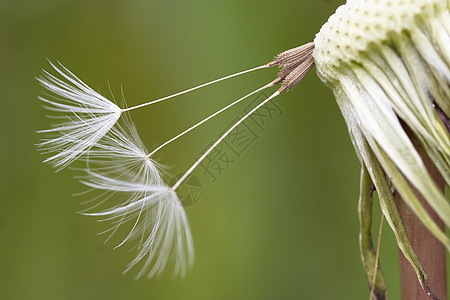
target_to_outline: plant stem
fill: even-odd
[[[444,246],[426,229],[415,215],[401,198],[397,192],[396,197],[398,208],[412,246],[429,277],[429,286],[433,293],[442,300],[447,300],[446,250]],[[403,300],[428,300],[430,299],[422,289],[417,279],[415,272],[403,255],[399,250],[401,292]],[[409,128],[405,128],[414,145],[421,156],[429,172],[440,189],[444,192],[445,184],[443,179],[426,153],[415,135],[411,132]],[[444,224],[419,193],[417,193],[422,203],[436,223],[440,226],[442,230],[446,230]]]

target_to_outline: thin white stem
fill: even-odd
[[[226,106],[214,113],[197,123],[176,136],[165,142],[159,146],[154,150],[146,156],[150,157],[153,155],[162,148],[168,144],[179,138],[209,120],[231,107],[237,104],[247,98],[263,90],[273,86],[275,85],[275,82],[272,82],[268,84],[256,90],[255,90],[241,98]]]
[[[187,93],[206,86],[225,80],[234,77],[245,74],[250,72],[268,67],[267,65],[263,65],[254,68],[243,71],[223,77],[203,84],[194,87],[174,94],[158,99],[148,102],[139,105],[124,109],[121,111],[128,111],[136,109],[153,104],[159,102]]]
[[[255,107],[250,111],[243,117],[234,124],[200,157],[172,187],[170,190],[175,191],[183,182],[204,159],[213,151],[216,146],[228,136],[231,132],[247,118],[257,110],[271,100],[282,93],[278,89],[276,92]]]

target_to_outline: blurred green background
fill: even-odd
[[[36,130],[48,128],[50,123],[36,96],[43,92],[35,79],[43,69],[49,69],[48,59],[62,63],[89,85],[110,97],[108,82],[117,98],[122,85],[129,105],[133,105],[172,93],[215,78],[268,62],[277,53],[310,41],[326,20],[344,0],[254,1],[91,1],[57,0],[23,1],[2,0],[0,4],[0,99],[1,103],[0,144],[0,187],[3,192],[0,201],[0,299],[368,299],[369,293],[358,250],[358,223],[356,210],[359,186],[359,165],[333,95],[320,81],[313,70],[298,87],[274,100],[282,112],[268,121],[249,147],[214,181],[198,169],[194,175],[201,181],[202,193],[198,202],[187,210],[196,247],[196,263],[185,280],[170,279],[170,271],[160,279],[134,281],[136,270],[121,276],[126,264],[133,258],[132,245],[112,249],[127,232],[119,232],[117,237],[105,244],[106,236],[96,235],[109,225],[78,214],[85,198],[70,196],[85,189],[72,177],[78,173],[68,169],[57,173],[49,166],[41,163],[43,158],[34,147],[40,138]],[[147,147],[151,149],[196,121],[274,78],[276,69],[260,71],[157,105],[134,112],[132,116]],[[249,102],[226,113],[168,147],[160,155],[161,162],[169,166],[172,174],[184,172],[198,155],[236,116],[242,116]],[[397,252],[391,233],[385,225],[382,242],[381,264],[384,270],[391,299],[399,298]]]

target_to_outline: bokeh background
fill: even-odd
[[[23,1],[2,0],[0,4],[0,158],[0,299],[367,299],[369,293],[358,250],[357,202],[359,189],[359,165],[347,134],[347,130],[331,92],[322,84],[313,70],[298,87],[274,100],[281,112],[267,121],[250,146],[213,180],[199,168],[194,174],[201,184],[201,195],[196,204],[187,208],[196,248],[196,264],[185,279],[171,279],[169,271],[159,279],[134,281],[135,269],[124,275],[120,274],[134,255],[129,244],[113,250],[126,232],[120,232],[109,243],[98,233],[108,228],[108,224],[77,214],[86,198],[71,196],[85,189],[73,177],[77,172],[67,169],[57,173],[48,165],[42,164],[43,156],[35,150],[40,138],[36,130],[48,128],[50,123],[36,96],[43,92],[35,79],[43,69],[50,69],[47,59],[61,62],[88,84],[111,98],[108,82],[114,95],[119,99],[121,86],[130,106],[190,87],[221,76],[266,63],[277,53],[310,41],[326,20],[344,0],[252,1],[154,1],[150,0],[114,1],[55,0]],[[276,69],[258,71],[179,98],[131,113],[142,139],[150,149],[207,115],[274,78]],[[242,115],[251,99],[165,149],[159,157],[173,175],[183,172],[232,120]],[[381,259],[391,299],[399,299],[397,252],[391,232],[384,226]]]

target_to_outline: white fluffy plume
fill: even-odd
[[[46,90],[50,93],[46,96],[39,97],[39,99],[45,103],[45,107],[49,110],[57,113],[57,116],[53,116],[57,121],[51,129],[38,131],[46,134],[50,137],[37,146],[42,151],[51,155],[43,162],[49,162],[59,169],[64,168],[75,160],[96,144],[114,125],[120,117],[122,112],[121,108],[92,89],[72,73],[59,63],[59,67],[50,63],[57,73],[62,76],[62,80],[44,70],[43,75],[37,79]]]
[[[123,127],[118,124],[100,141],[89,152],[87,159],[88,166],[86,178],[82,182],[93,189],[103,191],[101,195],[95,198],[97,206],[108,207],[100,212],[86,213],[88,215],[101,217],[113,223],[111,235],[115,233],[119,227],[125,227],[129,230],[128,234],[118,246],[134,240],[137,245],[137,256],[128,266],[125,272],[142,261],[144,266],[137,275],[137,279],[147,273],[147,277],[160,276],[171,259],[174,264],[174,275],[184,276],[194,260],[194,248],[187,218],[183,207],[175,192],[164,184],[159,170],[161,166],[146,155],[147,151],[140,139],[131,121],[125,115]]]
[[[194,260],[194,248],[187,218],[183,208],[175,192],[164,184],[160,171],[161,166],[147,155],[147,150],[140,139],[127,111],[93,90],[72,73],[60,64],[58,66],[50,63],[61,79],[45,71],[38,81],[50,94],[38,98],[45,103],[47,109],[58,115],[52,117],[58,120],[51,129],[39,131],[50,136],[37,146],[40,150],[51,155],[44,161],[52,163],[57,169],[62,169],[81,157],[87,166],[86,175],[81,182],[101,193],[89,202],[96,202],[85,214],[100,217],[113,223],[110,233],[110,238],[121,226],[129,229],[128,233],[118,246],[134,241],[137,249],[137,255],[128,266],[126,271],[142,261],[143,267],[136,277],[140,277],[146,274],[150,277],[161,275],[169,261],[174,262],[174,275],[184,276]]]

